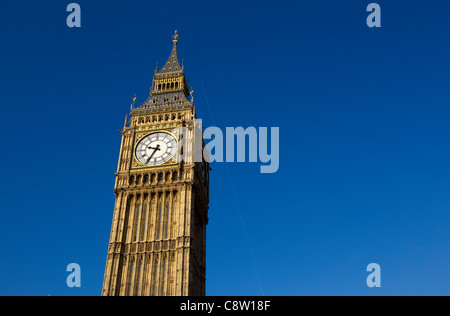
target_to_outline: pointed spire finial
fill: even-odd
[[[128,115],[127,113],[125,117],[124,128],[127,127],[128,119]]]
[[[130,109],[131,111],[133,109],[136,101],[136,94],[135,94],[132,99],[133,103],[131,104]]]
[[[175,30],[175,34],[172,36],[173,40],[173,44],[176,45],[178,41],[179,35],[177,34],[177,30]]]

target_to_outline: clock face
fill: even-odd
[[[174,156],[177,150],[177,143],[175,138],[170,134],[162,132],[151,134],[142,139],[137,146],[135,154],[138,161],[145,165],[154,166],[162,164],[166,162]]]

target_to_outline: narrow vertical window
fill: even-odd
[[[145,241],[146,240],[145,236],[147,227],[148,208],[148,204],[146,203],[144,207],[144,223],[142,231],[141,241]]]
[[[134,265],[134,262],[131,262],[131,268],[129,282],[129,289],[128,296],[131,296],[132,295],[133,283]]]
[[[167,205],[167,210],[165,228],[165,237],[163,238],[167,239],[168,237],[169,222],[170,214],[170,203],[168,200]]]
[[[138,296],[140,295],[141,285],[142,268],[142,260],[139,264],[138,276],[137,283],[137,291],[136,295]]]
[[[163,263],[163,267],[162,284],[161,295],[164,296],[165,294],[166,277],[166,260],[164,257]]]
[[[156,290],[157,288],[157,282],[158,266],[158,259],[155,259],[155,267],[153,279],[153,296],[157,296]]]
[[[162,216],[163,204],[161,201],[159,204],[159,211],[158,228],[157,239],[160,239],[161,237],[161,226]]]
[[[133,241],[137,241],[138,231],[140,215],[140,211],[141,207],[138,203],[136,210],[135,228],[134,239]]]

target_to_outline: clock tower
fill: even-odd
[[[150,95],[146,102],[136,108],[134,102],[121,132],[122,138],[114,191],[116,197],[102,291],[102,296],[205,296],[206,251],[206,226],[208,222],[209,186],[209,164],[203,159],[199,162],[193,156],[195,146],[204,145],[201,133],[195,133],[196,116],[192,93],[189,89],[184,72],[184,66],[179,64],[177,53],[178,35],[176,31],[173,37],[173,48],[167,61],[159,70],[155,69]]]

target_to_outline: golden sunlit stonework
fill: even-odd
[[[204,141],[198,138],[194,132],[194,122],[196,116],[192,93],[188,87],[184,72],[184,67],[179,65],[177,54],[178,35],[176,31],[173,40],[173,48],[168,60],[160,70],[155,70],[150,96],[145,103],[138,107],[134,107],[135,97],[122,131],[122,140],[114,190],[116,198],[102,292],[103,296],[196,296],[205,295],[206,251],[206,226],[208,222],[209,196],[209,164],[204,161],[195,163],[192,156],[180,153],[180,136],[176,128],[183,127],[187,129],[182,149],[193,154],[194,143]]]

